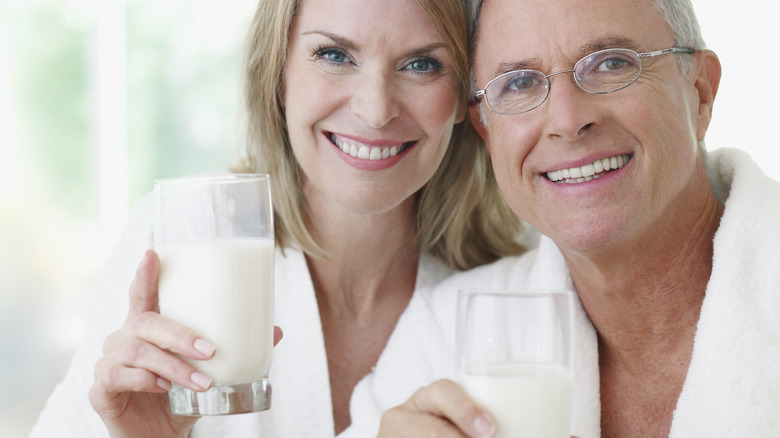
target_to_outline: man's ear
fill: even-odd
[[[701,50],[695,55],[697,56],[694,73],[694,86],[697,92],[698,98],[698,109],[696,121],[697,127],[697,139],[702,142],[711,120],[714,100],[717,93],[721,76],[721,65],[717,56],[712,50]]]
[[[490,145],[488,133],[487,129],[483,121],[482,116],[481,106],[479,102],[469,104],[468,108],[470,120],[475,129],[482,138],[483,139],[488,150],[489,153],[490,150]]]

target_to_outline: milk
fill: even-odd
[[[203,361],[185,359],[200,371],[213,379],[215,385],[227,385],[256,381],[265,377],[270,367],[273,342],[273,267],[274,242],[270,239],[237,238],[239,239],[192,240],[161,242],[156,248],[161,260],[159,283],[159,299],[161,314],[174,321],[191,328],[216,346],[214,358]]]
[[[570,426],[572,379],[570,371],[561,366],[551,365],[499,364],[473,367],[460,374],[459,381],[470,395],[492,413],[497,425],[497,429],[494,438],[570,438]]]

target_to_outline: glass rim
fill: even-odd
[[[521,289],[503,288],[499,289],[479,288],[467,288],[458,290],[458,296],[462,297],[479,295],[484,296],[509,297],[555,297],[560,296],[573,298],[576,295],[574,291],[563,289],[553,289],[533,288]]]
[[[255,181],[270,180],[270,175],[263,173],[216,173],[214,174],[207,174],[187,176],[156,179],[153,182],[154,186],[161,186],[190,185],[208,182],[213,183],[221,183],[225,184],[249,181]]]

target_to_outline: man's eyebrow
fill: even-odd
[[[579,56],[583,57],[595,52],[606,49],[617,48],[625,48],[638,51],[638,45],[633,39],[616,36],[608,36],[583,44],[578,50]],[[524,58],[500,63],[494,71],[494,77],[511,71],[530,69],[538,69],[540,64],[539,58]]]
[[[538,68],[538,58],[525,58],[523,59],[516,60],[500,63],[494,72],[494,76],[498,76],[511,71],[520,70],[533,69]]]
[[[629,38],[617,36],[608,36],[587,43],[580,47],[580,55],[583,57],[595,52],[606,49],[620,48],[629,49],[636,51],[638,51],[638,45],[636,41]]]

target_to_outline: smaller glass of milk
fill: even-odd
[[[172,412],[179,415],[221,415],[262,411],[271,408],[271,387],[268,377],[273,349],[274,241],[273,213],[268,174],[229,174],[221,175],[157,180],[154,184],[154,231],[155,249],[160,256],[159,301],[161,314],[171,320],[191,328],[217,347],[212,359],[200,361],[186,359],[201,372],[213,379],[213,386],[205,392],[197,392],[174,384],[169,393]]]
[[[572,352],[573,293],[564,291],[460,290],[458,298],[456,344],[457,380],[471,397],[492,413],[496,424],[495,438],[533,437],[538,438],[570,438],[572,379],[571,363]]]

